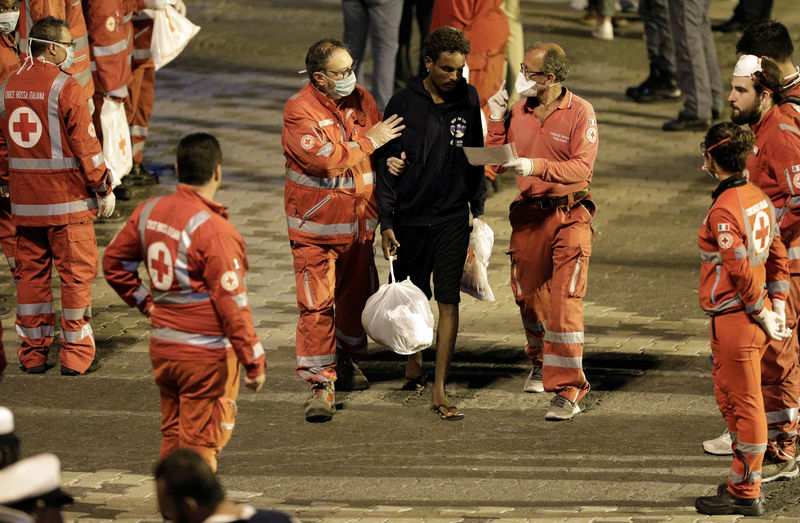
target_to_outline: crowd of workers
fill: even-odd
[[[560,45],[542,42],[528,46],[508,77],[509,22],[496,0],[477,13],[464,2],[436,1],[420,55],[422,70],[394,94],[395,80],[384,82],[386,61],[375,67],[374,96],[357,83],[359,52],[372,16],[357,12],[363,3],[344,0],[345,30],[355,47],[329,37],[311,45],[305,59],[308,83],[285,103],[282,138],[286,161],[285,210],[297,289],[296,372],[313,390],[304,418],[323,423],[335,416],[335,390],[365,390],[370,384],[357,362],[368,354],[361,313],[379,281],[372,248],[379,225],[383,257],[395,260],[396,279],[408,278],[438,305],[435,372],[430,408],[442,420],[457,421],[465,417],[444,389],[459,325],[460,283],[468,247],[471,220],[483,216],[488,180],[505,171],[514,174],[520,193],[510,205],[510,284],[521,315],[531,369],[522,388],[529,393],[552,392],[545,420],[572,420],[591,387],[583,371],[583,312],[596,206],[589,191],[600,141],[594,107],[565,86],[570,62]],[[763,514],[759,484],[798,476],[796,457],[800,384],[796,309],[800,293],[800,72],[792,62],[793,44],[784,25],[768,19],[748,26],[739,40],[730,96],[731,120],[708,127],[720,116],[722,87],[712,39],[696,34],[701,51],[692,53],[675,42],[672,60],[705,58],[702,80],[676,65],[687,108],[664,130],[708,130],[701,147],[706,171],[720,180],[698,238],[702,258],[700,304],[711,320],[715,394],[728,429],[715,448],[734,456],[728,480],[714,496],[697,498],[696,509],[704,514]],[[120,187],[104,163],[98,109],[108,99],[126,101],[135,151],[140,154],[152,105],[153,66],[137,65],[135,21],[147,19],[147,9],[165,9],[167,1],[85,2],[85,20],[79,2],[46,13],[33,1],[0,0],[0,25],[9,53],[0,86],[0,184],[7,188],[4,249],[17,284],[18,358],[24,373],[43,374],[56,328],[49,273],[54,262],[61,278],[61,373],[73,377],[97,370],[91,319],[91,283],[98,271],[93,219],[112,215]],[[214,477],[218,455],[233,433],[241,365],[245,386],[257,392],[264,384],[265,353],[253,327],[245,279],[248,264],[243,240],[214,198],[222,182],[222,151],[214,135],[197,133],[183,137],[177,147],[177,191],[140,204],[107,248],[102,263],[106,280],[127,304],[138,309],[152,324],[150,355],[162,410],[158,479],[182,476],[170,468],[204,462],[200,476]],[[462,148],[514,144],[516,157],[499,165],[469,165]],[[408,357],[402,389],[419,390],[428,385],[419,354]],[[187,502],[175,508],[173,491],[164,513],[185,509],[184,522],[221,506]],[[710,30],[706,6],[694,25]],[[140,155],[131,176],[143,177]],[[666,71],[651,67],[660,80],[670,81]],[[647,95],[646,80],[632,98]],[[9,37],[16,26],[26,37]],[[150,282],[139,276],[142,262]]]

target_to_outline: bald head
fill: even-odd
[[[565,52],[562,47],[554,43],[537,42],[530,46],[526,51],[525,61],[535,65],[535,70],[539,70],[546,74],[553,74],[555,84],[563,81],[567,78],[569,70],[569,64]]]

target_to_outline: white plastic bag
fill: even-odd
[[[100,118],[103,142],[102,147],[106,164],[112,175],[112,187],[120,185],[122,178],[132,169],[132,150],[129,127],[123,102],[115,101],[109,97],[105,97],[101,109]]]
[[[362,315],[362,323],[368,335],[375,341],[402,355],[410,355],[429,347],[433,340],[433,328],[434,320],[429,301],[425,294],[407,278],[402,282],[395,281],[392,263],[390,258],[391,283],[381,285],[378,291],[367,300]]]
[[[187,44],[199,32],[200,28],[178,12],[169,4],[165,9],[154,10],[154,23],[151,44],[151,51],[156,71],[179,55]]]
[[[473,229],[470,235],[468,251],[460,286],[460,290],[480,300],[494,302],[495,298],[489,284],[487,271],[494,241],[494,233],[486,222],[476,217],[473,221]]]

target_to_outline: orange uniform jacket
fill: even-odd
[[[772,298],[787,299],[789,291],[788,259],[779,234],[774,209],[766,195],[757,186],[746,182],[744,176],[736,176],[722,181],[712,194],[714,201],[704,221],[698,236],[698,246],[701,252],[702,265],[699,292],[700,305],[708,315],[744,310],[751,314],[758,313],[763,307],[767,291]]]
[[[370,156],[374,151],[374,144],[364,134],[382,119],[372,95],[358,85],[353,93],[336,105],[309,83],[286,102],[282,138],[286,161],[285,210],[290,240],[308,243],[341,244],[372,239],[378,222],[373,169]]]
[[[501,7],[503,0],[436,0],[434,3],[430,27],[431,31],[444,26],[451,26],[463,31],[470,44],[471,54],[466,57],[468,61],[474,52],[476,56],[490,51],[494,51],[501,47],[505,47],[510,33],[507,18]]]
[[[17,29],[20,51],[23,55],[23,62],[28,53],[28,34],[34,23],[48,15],[64,20],[69,23],[71,36],[76,45],[74,63],[67,72],[72,75],[82,88],[84,100],[92,98],[94,90],[90,68],[90,56],[87,29],[82,7],[82,2],[73,0],[20,0],[20,16]]]
[[[10,186],[11,209],[15,226],[51,226],[83,222],[93,219],[97,215],[95,193],[105,195],[112,190],[106,182],[108,171],[105,164],[100,143],[97,139],[86,100],[80,87],[73,77],[63,72],[56,65],[36,59],[29,68],[8,77],[0,86],[0,132],[0,152],[7,144],[9,156],[0,158],[0,184]]]
[[[134,11],[141,9],[139,2],[128,0],[83,0],[92,61],[92,77],[96,91],[120,99],[125,98],[128,94],[127,86],[131,79],[131,69],[133,46],[133,27],[132,18]]]
[[[15,41],[13,35],[0,33],[0,81],[4,80],[8,76],[19,68],[19,51]]]
[[[150,349],[152,357],[173,360],[222,360],[235,354],[250,378],[263,374],[265,366],[264,350],[254,330],[244,277],[248,266],[243,240],[233,225],[228,221],[225,207],[205,199],[189,188],[180,185],[173,195],[151,198],[136,208],[131,217],[106,250],[103,259],[104,277],[126,303],[150,314],[153,328]],[[143,259],[150,277],[150,287],[145,287],[138,274],[138,266]]]
[[[503,120],[490,120],[488,124],[487,145],[491,146],[514,142],[519,157],[534,158],[534,176],[517,176],[517,182],[522,196],[528,198],[544,196],[561,196],[579,191],[589,186],[593,172],[593,164],[598,150],[598,136],[595,112],[590,103],[565,89],[564,97],[556,110],[542,122],[533,112],[537,98],[523,98],[513,105],[510,115]]]

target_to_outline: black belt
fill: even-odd
[[[525,199],[533,205],[542,209],[552,209],[560,207],[571,207],[576,203],[586,198],[589,194],[589,189],[583,189],[583,190],[570,194],[558,197],[538,197]]]

